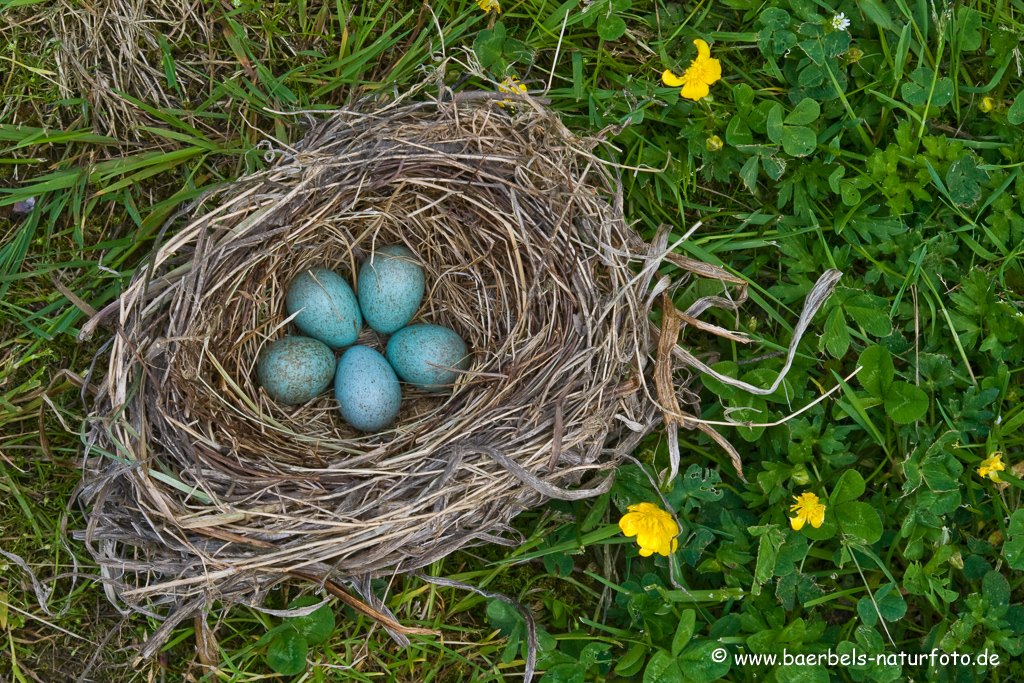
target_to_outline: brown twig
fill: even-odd
[[[298,578],[315,583],[323,584],[327,591],[356,611],[388,628],[404,635],[430,635],[437,636],[441,634],[440,630],[405,626],[396,621],[390,616],[368,605],[349,593],[334,581],[299,571],[293,571],[289,573]]]

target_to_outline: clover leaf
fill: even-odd
[[[850,46],[850,37],[848,33],[841,31],[837,31],[823,36],[817,35],[808,40],[799,42],[799,46],[810,59],[818,66],[825,65],[828,60],[834,59],[846,53]]]
[[[806,156],[813,152],[816,146],[816,137],[814,131],[805,126],[816,120],[820,114],[820,107],[817,102],[809,98],[805,98],[799,102],[792,112],[784,120],[782,105],[777,103],[769,112],[767,123],[767,133],[770,140],[781,145],[786,153],[796,157]]]
[[[868,626],[874,627],[878,622],[879,614],[885,621],[894,622],[904,617],[909,607],[901,595],[896,584],[890,582],[877,589],[872,596],[861,598],[857,604],[857,611],[863,622]]]
[[[504,72],[510,63],[529,61],[532,56],[531,50],[524,42],[514,38],[508,37],[506,29],[502,22],[497,21],[492,29],[484,29],[479,32],[473,44],[473,49],[482,67],[488,68],[494,65],[501,67],[497,70]]]
[[[859,358],[858,365],[862,368],[857,378],[865,390],[871,395],[877,398],[881,398],[885,396],[895,377],[895,370],[890,352],[882,346],[874,345],[864,350]]]
[[[775,7],[769,7],[759,16],[759,21],[764,27],[757,34],[757,44],[762,53],[770,59],[776,59],[785,55],[790,49],[796,45],[798,39],[795,33],[788,30],[791,20],[789,13],[783,9]]]
[[[956,24],[959,36],[959,47],[962,52],[970,52],[980,49],[982,42],[982,19],[981,15],[977,10],[962,5],[958,10]]]
[[[1016,510],[1010,518],[1007,532],[1010,539],[1003,545],[1003,553],[1010,568],[1016,570],[1024,570],[1024,510]]]
[[[859,502],[847,502],[837,507],[836,516],[840,527],[844,533],[861,539],[870,545],[878,541],[883,533],[882,522],[875,508],[867,503]]]
[[[282,624],[271,631],[273,635],[265,655],[266,663],[277,673],[283,675],[296,675],[305,671],[309,647],[323,642],[333,633],[335,626],[334,614],[329,606],[324,605],[307,615],[285,618]],[[298,597],[288,605],[289,609],[308,607],[319,603],[321,599],[308,595]]]
[[[1010,123],[1014,125],[1019,125],[1024,123],[1024,91],[1023,91],[1017,95],[1007,112],[1007,118]]]
[[[859,365],[863,368],[859,377],[861,384],[870,395],[883,402],[886,414],[895,422],[902,424],[908,424],[923,417],[929,406],[929,399],[927,394],[916,386],[900,380],[894,381],[894,368],[890,352],[885,348],[876,345],[867,348],[860,356]]]
[[[886,413],[893,421],[902,424],[908,424],[921,418],[927,411],[929,404],[928,396],[919,388],[902,380],[893,383],[886,395],[884,404]]]
[[[616,40],[626,32],[626,25],[624,20],[616,14],[600,15],[595,25],[600,38],[606,41]]]
[[[332,609],[327,605],[323,605],[308,615],[287,618],[286,622],[291,624],[296,631],[304,637],[308,645],[316,645],[328,639],[334,630],[335,626],[335,618]],[[298,597],[289,605],[289,609],[309,607],[322,601],[315,596],[308,595]]]
[[[628,10],[632,5],[632,0],[599,0],[587,9],[583,22],[588,27],[596,24],[596,31],[601,39],[607,41],[615,40],[625,34],[627,28],[624,20],[618,13]]]
[[[308,644],[305,638],[293,627],[289,625],[277,633],[269,645],[265,659],[269,667],[279,674],[284,675],[296,675],[302,673],[306,668],[306,660],[308,652]]]
[[[481,30],[474,41],[473,48],[482,67],[487,68],[501,57],[506,38],[506,30],[502,22],[497,21],[492,29]]]
[[[834,193],[839,194],[843,202],[847,206],[855,206],[860,204],[862,196],[860,191],[871,186],[871,179],[863,174],[851,179],[845,179],[845,172],[846,170],[844,166],[838,166],[828,178],[830,187]]]
[[[947,77],[936,78],[933,70],[926,67],[919,67],[909,75],[913,82],[904,83],[900,89],[904,100],[913,106],[923,106],[927,104],[931,94],[931,105],[941,107],[951,103],[953,96],[953,84],[951,79]],[[934,79],[934,91],[931,90]]]
[[[786,10],[776,7],[769,7],[763,11],[759,17],[759,22],[766,28],[772,31],[788,28],[791,21],[791,16]]]

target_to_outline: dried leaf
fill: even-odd
[[[213,632],[210,628],[204,614],[198,613],[194,618],[196,645],[196,650],[200,663],[209,667],[214,667],[220,664],[220,654],[217,640]]]

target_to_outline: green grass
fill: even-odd
[[[739,315],[712,309],[703,317],[758,340],[749,348],[687,329],[683,343],[716,359],[721,373],[767,387],[781,366],[779,357],[754,360],[786,347],[806,292],[824,269],[840,268],[845,277],[810,328],[782,390],[757,398],[710,379],[696,385],[707,421],[776,422],[841,383],[830,399],[777,427],[722,427],[744,460],[749,486],[740,481],[723,451],[699,432],[680,432],[684,477],[660,487],[684,526],[672,575],[664,557],[644,558],[613,528],[628,504],[661,501],[637,465],[623,466],[612,494],[593,501],[550,504],[515,520],[527,541],[519,550],[487,547],[454,554],[428,571],[507,594],[532,608],[540,624],[543,680],[773,681],[1020,681],[1024,630],[1024,513],[1020,513],[1024,452],[1022,392],[1024,269],[1024,81],[1021,76],[1024,5],[1020,0],[972,0],[951,9],[920,0],[700,2],[601,0],[584,14],[575,0],[503,2],[500,28],[470,0],[347,2],[149,4],[149,36],[136,39],[140,61],[77,47],[80,70],[59,54],[85,31],[63,2],[0,3],[0,349],[0,549],[19,557],[52,593],[44,610],[23,567],[0,559],[0,680],[76,681],[88,668],[88,680],[256,680],[271,673],[263,657],[279,619],[245,607],[213,612],[219,672],[206,674],[196,654],[194,624],[182,623],[159,658],[133,669],[131,648],[159,625],[140,616],[124,620],[107,601],[82,544],[59,541],[61,531],[84,528],[82,512],[70,504],[85,449],[77,432],[84,412],[78,385],[111,334],[77,340],[88,313],[113,302],[157,240],[167,219],[206,189],[264,167],[265,139],[282,148],[302,138],[307,115],[371,97],[384,101],[407,91],[448,55],[447,86],[491,88],[489,80],[463,69],[471,51],[494,82],[514,73],[532,90],[543,91],[570,128],[609,132],[609,145],[596,152],[621,164],[626,214],[645,238],[667,223],[672,243],[699,220],[703,225],[679,252],[725,267],[748,281],[750,299]],[[428,681],[519,680],[525,650],[518,616],[478,596],[399,577],[382,596],[403,623],[442,629],[444,638],[418,637],[403,651],[373,624],[336,605],[336,627],[303,680]],[[922,669],[713,666],[708,652],[721,641],[735,653],[844,651],[993,650],[1005,655],[1000,667]],[[709,42],[725,76],[700,103],[685,100],[659,80],[663,69],[685,70],[698,37]],[[809,490],[829,506],[821,529],[790,530],[789,500]],[[634,454],[655,477],[668,465],[667,444],[659,430]],[[674,293],[677,308],[722,291],[721,283],[693,279]],[[979,477],[976,467],[997,450],[1007,465],[1001,485]],[[121,92],[98,91],[88,81],[118,71]],[[107,11],[99,28],[115,39],[127,30]],[[294,586],[271,595],[269,607],[283,608],[297,593]],[[825,29],[837,11],[852,20],[848,32]],[[33,196],[37,207],[28,215],[11,213],[13,205]]]

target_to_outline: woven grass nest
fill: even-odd
[[[519,542],[509,520],[551,498],[580,499],[609,490],[615,464],[668,415],[686,428],[685,414],[700,415],[691,393],[663,386],[678,366],[697,360],[672,342],[661,344],[647,314],[666,282],[650,287],[667,249],[667,234],[647,245],[624,223],[616,171],[590,153],[598,141],[577,138],[536,101],[523,95],[515,108],[482,93],[369,111],[342,111],[314,125],[299,147],[285,151],[270,168],[201,199],[182,228],[161,244],[118,301],[93,322],[116,316],[106,375],[86,439],[112,457],[87,477],[82,499],[89,509],[84,539],[103,573],[111,599],[128,609],[166,618],[163,632],[211,602],[260,604],[272,586],[290,577],[357,582],[385,573],[413,570],[472,544]],[[381,434],[360,434],[344,424],[331,393],[298,408],[277,405],[255,383],[255,363],[263,346],[289,332],[282,298],[291,279],[308,267],[325,266],[350,277],[377,245],[403,243],[420,255],[427,273],[427,294],[414,322],[438,323],[457,331],[472,349],[472,366],[450,393],[432,394],[405,386],[400,418]],[[739,285],[735,297],[701,304],[735,307],[745,298],[741,281],[720,269],[670,255],[676,266]],[[366,328],[358,341],[382,351],[387,340]],[[653,381],[655,355],[661,356],[661,381]]]

